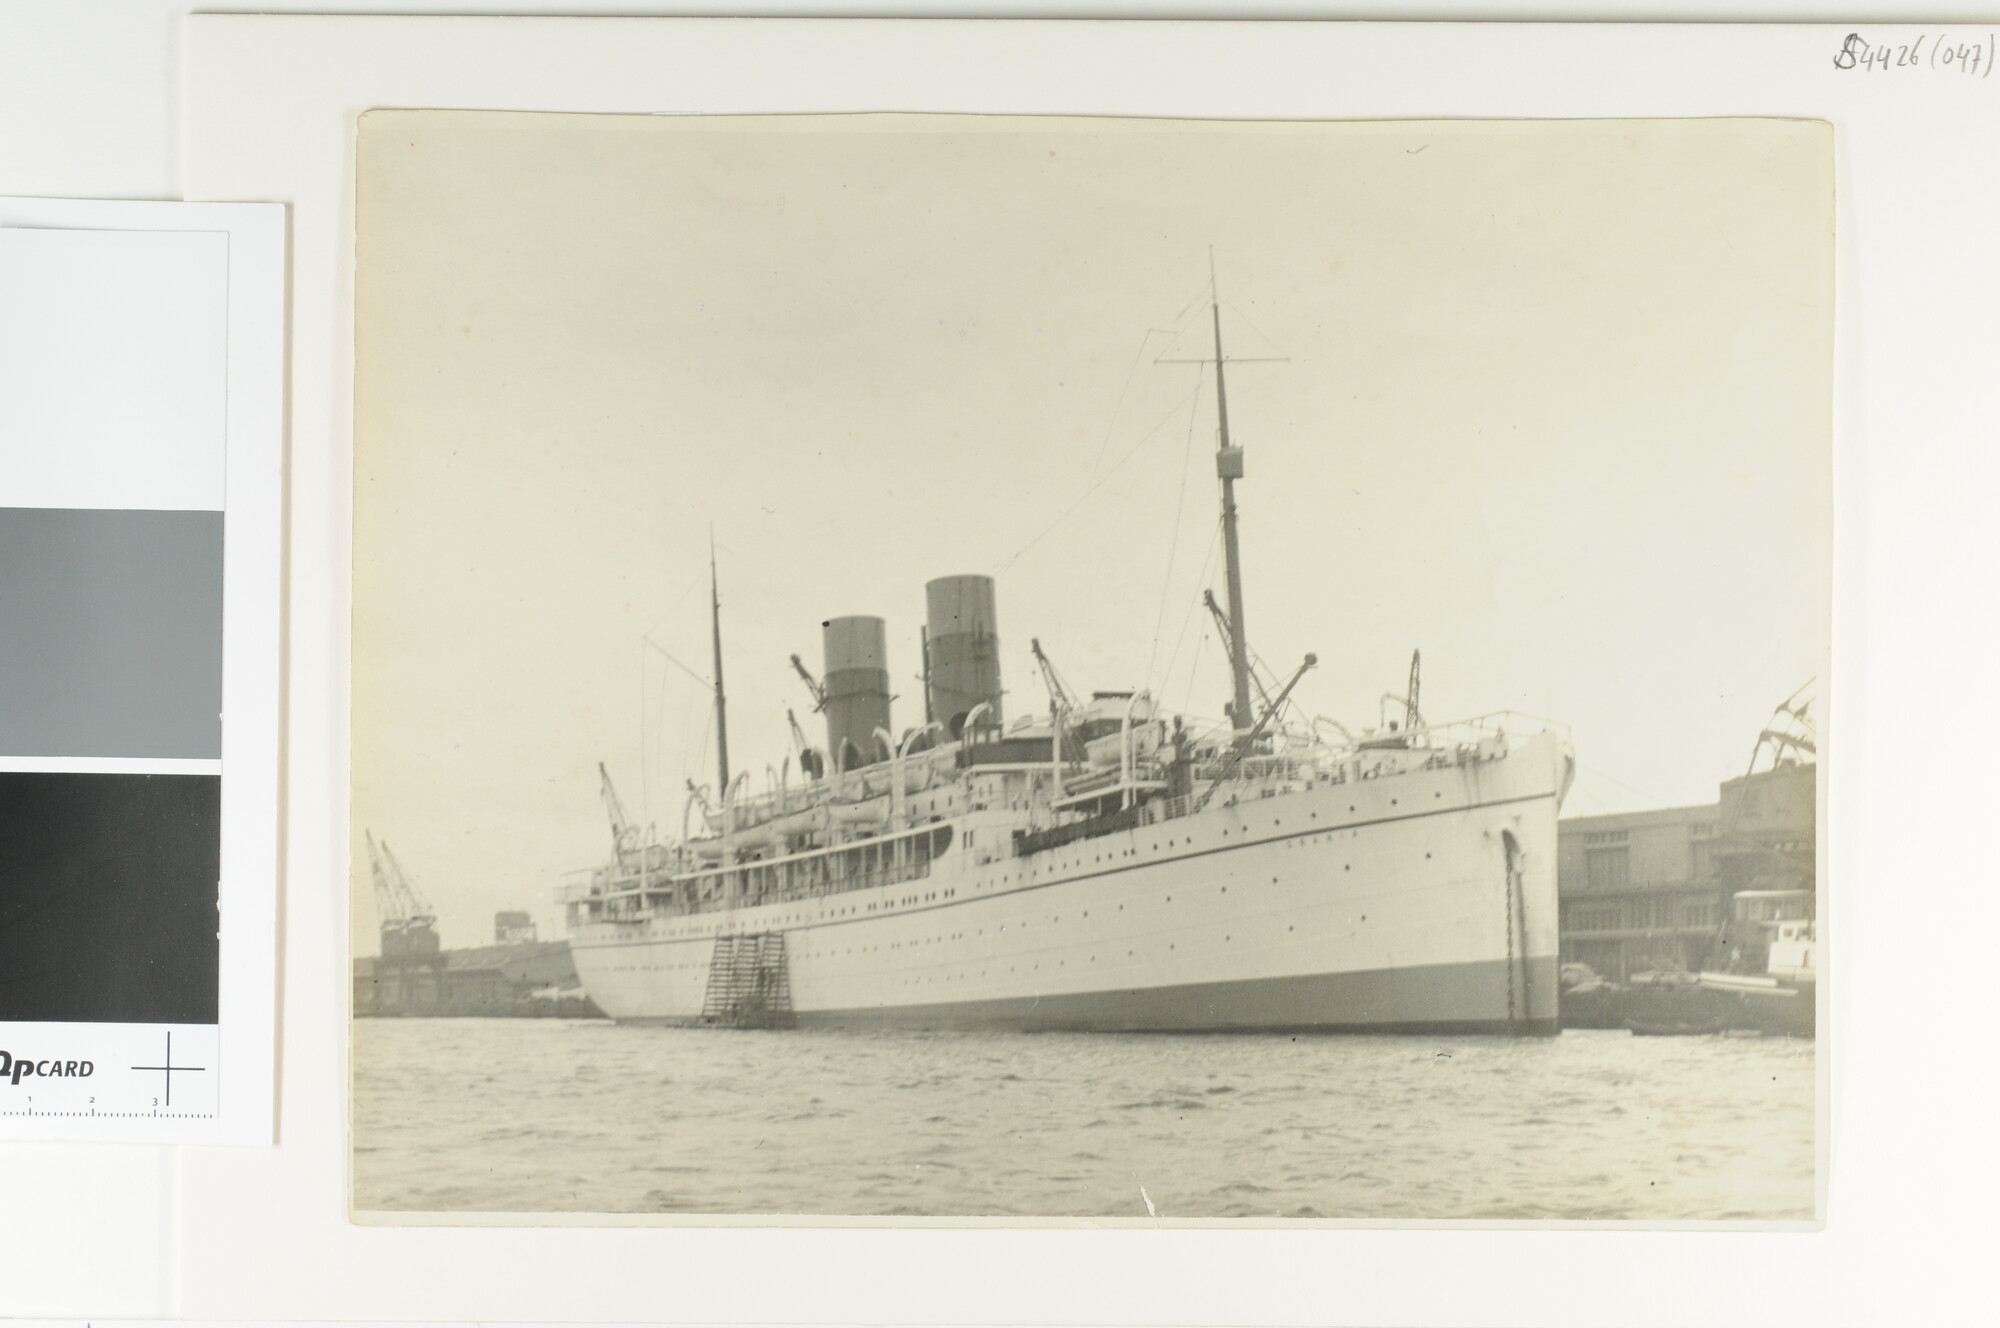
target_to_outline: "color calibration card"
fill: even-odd
[[[141,203],[0,199],[0,1137],[268,1144],[273,1127],[284,212],[278,205]]]

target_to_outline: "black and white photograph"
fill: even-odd
[[[356,154],[351,790],[351,1214],[360,1222],[1364,1223],[1816,1225],[1827,1167],[1817,943],[1832,546],[1833,136],[1824,122],[1784,119],[1282,122],[891,115],[698,117],[377,110],[360,117]]]

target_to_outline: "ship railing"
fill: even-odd
[[[1422,723],[1406,730],[1374,730],[1355,735],[1341,728],[1342,742],[1324,741],[1315,756],[1323,768],[1336,768],[1358,756],[1394,751],[1455,760],[1462,754],[1503,741],[1507,747],[1539,733],[1551,732],[1567,740],[1570,727],[1563,722],[1514,710],[1504,710],[1438,723]]]
[[[752,892],[694,893],[676,905],[674,912],[706,912],[802,900],[896,884],[929,877],[929,863],[925,860],[839,877],[831,880],[807,882],[786,886],[775,886]]]
[[[1469,718],[1419,726],[1413,732],[1421,737],[1428,737],[1433,740],[1460,741],[1482,737],[1502,736],[1512,738],[1525,738],[1541,732],[1552,732],[1567,739],[1571,727],[1564,722],[1515,710],[1500,710]]]
[[[675,898],[669,912],[675,915],[706,912],[821,897],[898,884],[929,877],[932,863],[927,857],[872,870],[755,891],[731,890],[716,871],[691,880],[720,889],[689,889],[690,877],[670,881],[660,872],[648,873],[643,880],[637,871],[606,880],[599,872],[571,874],[587,878],[565,884],[558,889],[558,902],[600,900],[615,909],[602,920],[613,921],[641,920],[649,912],[639,899],[644,892],[673,888]],[[746,873],[758,864],[743,864],[730,871]]]

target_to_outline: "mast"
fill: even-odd
[[[922,675],[921,680],[924,699],[924,718],[927,726],[935,721],[931,685],[931,656],[927,625],[920,624],[920,646],[922,662]]]
[[[720,634],[719,595],[714,544],[711,532],[711,584],[713,659],[718,766],[718,797],[726,803],[730,781],[726,720],[726,703]]]
[[[1248,663],[1234,483],[1244,475],[1243,449],[1231,446],[1226,404],[1223,351],[1219,315],[1219,301],[1214,297],[1213,276],[1211,306],[1214,334],[1219,430],[1219,447],[1216,464],[1222,487],[1222,516],[1230,629],[1230,654],[1233,688],[1231,725],[1239,735],[1249,730],[1254,721],[1250,700],[1250,673]]]

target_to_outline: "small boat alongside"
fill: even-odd
[[[1703,990],[1711,995],[1731,1027],[1752,1029],[1771,1034],[1812,1038],[1816,1033],[1816,922],[1803,914],[1811,908],[1811,891],[1756,891],[1740,893],[1735,899],[1736,923],[1764,930],[1765,973],[1702,972],[1698,978]]]

